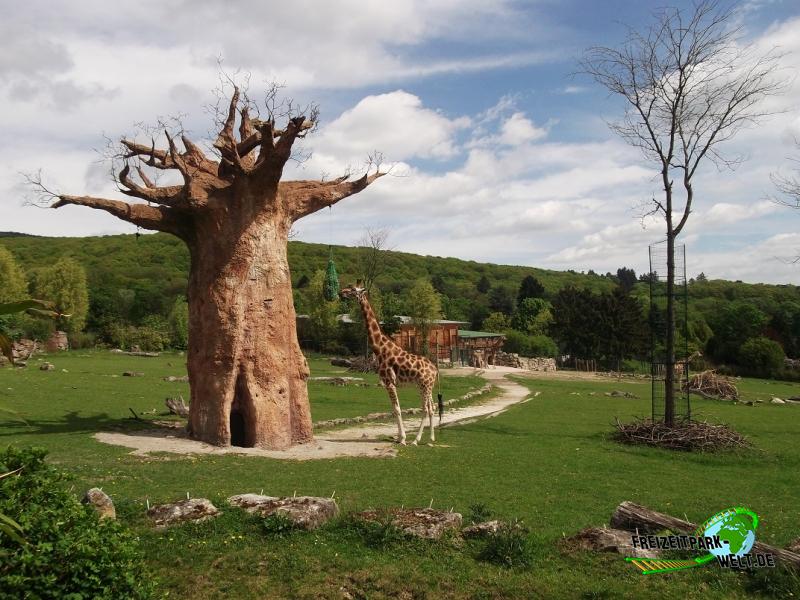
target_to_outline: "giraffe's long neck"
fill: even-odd
[[[382,336],[379,323],[371,306],[366,296],[367,295],[362,295],[359,300],[360,305],[368,333],[369,344],[373,352],[377,353],[380,346],[381,336]]]

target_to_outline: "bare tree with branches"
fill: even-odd
[[[309,369],[298,344],[287,252],[287,238],[295,221],[359,192],[383,175],[380,163],[371,160],[362,176],[351,180],[348,175],[328,181],[281,181],[284,165],[292,157],[294,143],[312,131],[317,122],[317,107],[298,108],[290,101],[278,101],[278,86],[269,87],[263,104],[266,114],[261,119],[255,103],[231,79],[222,77],[219,97],[226,100],[211,109],[217,128],[209,146],[210,156],[179,127],[170,131],[169,124],[145,143],[123,138],[118,148],[116,178],[121,192],[134,200],[130,202],[90,196],[61,194],[44,187],[40,177],[31,178],[40,202],[56,209],[70,205],[99,209],[140,227],[174,234],[188,245],[191,259],[188,292],[190,316],[188,367],[191,390],[189,430],[192,437],[214,445],[239,445],[281,449],[313,439],[306,381]],[[178,184],[160,186],[155,175],[168,171],[179,173]],[[166,148],[157,148],[159,139],[165,142]]]
[[[667,319],[665,403],[665,422],[673,427],[675,414],[675,308],[673,298],[675,278],[674,241],[684,228],[695,201],[694,179],[701,164],[711,161],[719,168],[733,168],[743,158],[723,156],[719,148],[743,127],[757,123],[772,112],[763,106],[763,99],[781,93],[787,84],[776,76],[780,55],[774,51],[760,54],[751,46],[743,44],[741,31],[735,24],[736,13],[716,0],[698,0],[691,10],[668,8],[658,10],[650,27],[641,32],[630,28],[624,42],[618,47],[594,47],[586,50],[580,69],[613,94],[623,98],[626,106],[623,117],[609,126],[626,141],[641,150],[646,159],[658,167],[664,195],[651,200],[647,215],[662,215],[666,225],[667,259]]]
[[[369,292],[378,277],[385,273],[386,267],[385,252],[391,249],[388,244],[388,240],[390,233],[389,228],[375,228],[367,227],[361,237],[356,244],[360,249],[359,260],[359,270],[365,289]]]
[[[800,158],[791,158],[790,160],[798,166],[791,175],[783,175],[779,173],[775,173],[771,174],[771,178],[774,185],[780,195],[776,200],[778,203],[791,208],[800,209]],[[800,151],[800,140],[795,140],[795,146]]]

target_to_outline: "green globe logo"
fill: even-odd
[[[758,522],[758,517],[750,510],[741,507],[737,507],[717,514],[710,518],[703,526],[704,536],[710,537],[718,536],[722,543],[722,548],[710,548],[709,552],[717,557],[731,556],[740,558],[750,552],[756,540],[755,532]]]

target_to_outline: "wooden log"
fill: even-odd
[[[177,397],[179,398],[166,398],[165,403],[166,406],[170,411],[172,413],[188,419],[189,414],[189,408],[186,404],[182,396]]]
[[[666,514],[655,511],[629,501],[623,501],[615,510],[611,518],[611,527],[644,533],[653,533],[665,529],[690,534],[697,530],[698,525]],[[800,569],[800,555],[785,549],[775,547],[759,542],[755,542],[752,553],[773,554],[776,560]]]

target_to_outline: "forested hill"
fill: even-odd
[[[188,252],[184,244],[168,234],[122,235],[83,238],[14,236],[0,236],[0,243],[11,251],[22,268],[28,272],[53,262],[63,256],[72,256],[86,268],[91,297],[109,288],[137,290],[161,307],[170,306],[175,295],[184,293],[189,261]],[[454,297],[460,293],[469,298],[484,275],[493,287],[506,287],[516,293],[522,279],[530,273],[541,282],[548,293],[554,293],[566,285],[588,287],[595,291],[609,290],[616,284],[605,277],[516,266],[495,265],[455,259],[425,256],[393,251],[385,251],[385,271],[377,278],[377,284],[382,290],[403,293],[420,277],[432,279],[436,287]],[[293,281],[298,284],[304,277],[310,279],[316,271],[326,269],[329,251],[328,245],[290,241],[289,258]],[[353,281],[359,276],[359,260],[365,249],[349,247],[333,246],[334,261],[343,284]]]
[[[611,353],[597,348],[617,334],[618,327],[605,331],[629,309],[613,303],[609,294],[622,282],[641,303],[631,313],[638,329],[647,315],[648,275],[637,277],[629,268],[604,274],[553,271],[528,267],[499,265],[389,251],[381,253],[382,266],[375,284],[394,314],[410,314],[413,298],[410,289],[422,279],[429,281],[440,295],[442,312],[446,318],[470,322],[471,327],[505,331],[511,327],[529,333],[552,333],[562,349],[584,357]],[[178,297],[185,293],[189,260],[188,252],[182,242],[167,234],[129,235],[77,238],[47,238],[0,233],[0,245],[8,249],[30,283],[36,280],[38,271],[64,257],[71,257],[83,266],[87,276],[89,307],[86,324],[88,331],[108,332],[114,324],[133,326],[169,317]],[[800,288],[793,285],[748,284],[700,277],[689,285],[689,344],[727,362],[736,362],[738,349],[747,339],[767,337],[780,343],[787,356],[800,356]],[[329,246],[292,241],[288,245],[297,312],[309,312],[317,309],[319,293],[309,282],[327,266]],[[369,249],[335,246],[331,249],[342,284],[354,282],[361,274]],[[525,311],[539,311],[544,306],[549,308],[543,323],[525,321]],[[518,298],[541,297],[553,303],[528,306],[521,312]],[[634,334],[619,339],[622,354],[632,353]],[[580,348],[571,348],[588,332],[595,336]],[[591,292],[588,296],[584,293],[564,289],[570,286]]]

